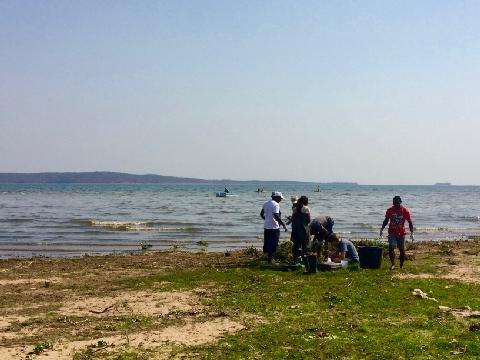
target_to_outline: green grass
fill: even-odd
[[[181,349],[179,352],[195,358],[228,359],[303,359],[307,358],[332,359],[433,359],[459,358],[453,352],[467,350],[461,355],[461,359],[474,359],[480,356],[480,331],[469,331],[472,320],[455,318],[438,310],[438,305],[453,307],[469,306],[473,309],[480,309],[480,287],[443,279],[398,279],[388,269],[385,261],[381,270],[363,270],[341,269],[336,271],[305,275],[301,272],[281,272],[279,267],[256,263],[243,267],[224,269],[211,269],[200,271],[150,276],[139,281],[131,280],[122,283],[123,287],[147,288],[163,283],[161,290],[187,289],[214,283],[219,293],[207,302],[213,306],[229,315],[251,314],[262,317],[266,322],[251,327],[246,331],[227,336],[220,342],[212,345]],[[407,262],[405,271],[412,273],[434,273],[438,258],[433,256],[422,260],[422,264]],[[439,302],[417,298],[412,295],[413,288],[420,288]],[[320,337],[315,334],[321,331],[327,333],[328,337]]]

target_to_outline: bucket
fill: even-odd
[[[315,255],[310,255],[306,257],[306,263],[307,272],[310,273],[316,273],[317,271],[317,259]]]
[[[341,264],[342,268],[347,268],[348,266],[348,262],[349,264],[348,260],[341,260]]]
[[[359,251],[358,251],[360,263],[360,267],[364,269],[379,269],[381,266],[383,254],[383,248],[375,246],[366,246],[362,247],[359,247]]]

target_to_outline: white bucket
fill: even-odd
[[[348,260],[341,260],[341,265],[343,268],[347,268],[348,266]]]

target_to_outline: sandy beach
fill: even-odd
[[[169,358],[171,348],[177,345],[197,345],[216,341],[226,333],[245,329],[247,318],[232,319],[211,311],[200,302],[215,294],[217,290],[208,284],[193,291],[160,291],[164,284],[158,284],[158,290],[127,290],[123,282],[132,280],[134,284],[153,274],[165,274],[204,268],[222,268],[240,266],[255,259],[241,252],[233,253],[226,257],[224,253],[149,252],[139,255],[85,257],[74,259],[57,259],[39,258],[0,261],[1,314],[0,331],[0,359],[22,359],[29,357],[55,359],[71,359],[74,353],[102,340],[115,347],[162,347],[156,356]],[[115,322],[119,316],[140,322],[136,317],[155,319],[147,327],[131,333],[120,331],[108,331],[115,326],[109,326],[108,321]],[[53,350],[36,355],[31,353],[34,346],[47,339],[56,339]]]
[[[228,334],[249,331],[269,320],[253,314],[238,312],[225,313],[210,305],[209,300],[222,296],[222,288],[213,283],[199,281],[198,287],[186,289],[178,288],[168,281],[151,282],[152,276],[175,274],[190,270],[199,275],[202,271],[234,269],[259,261],[258,254],[251,251],[240,251],[228,253],[151,252],[135,255],[88,256],[72,259],[41,258],[0,260],[0,359],[7,359],[71,359],[76,353],[89,351],[90,356],[139,348],[146,358],[166,358],[188,356],[188,347],[215,343]],[[419,243],[409,247],[406,270],[392,272],[393,276],[402,279],[438,277],[470,284],[480,284],[480,241],[463,241],[444,245],[437,243]],[[440,254],[438,262],[434,264],[438,274],[420,273],[414,265],[433,253]]]

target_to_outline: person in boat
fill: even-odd
[[[395,248],[398,247],[400,254],[399,258],[400,260],[400,268],[402,268],[405,260],[405,238],[406,234],[405,221],[407,221],[409,225],[410,235],[410,239],[414,241],[413,233],[414,229],[409,209],[402,206],[402,200],[400,196],[395,196],[393,199],[393,206],[387,209],[383,223],[380,232],[380,237],[382,237],[384,229],[389,222],[388,234],[389,254],[390,261],[391,263],[390,270],[394,270],[395,252]]]
[[[315,192],[320,192],[320,188],[318,184],[316,188],[314,191]]]
[[[229,192],[229,191],[225,186],[224,191],[227,195]]]
[[[310,235],[313,235],[313,238],[311,246],[311,251],[316,253],[318,259],[321,260],[322,254],[325,255],[326,248],[324,244],[328,236],[333,233],[334,220],[329,216],[318,216],[312,220],[309,226]]]
[[[280,236],[280,224],[287,232],[287,228],[281,217],[280,206],[279,204],[284,197],[281,192],[273,191],[270,200],[264,203],[260,213],[261,218],[264,220],[264,240],[263,251],[267,256],[268,263],[272,263],[274,254],[276,253]]]
[[[310,221],[310,211],[308,207],[308,198],[305,196],[301,196],[295,204],[292,215],[291,219],[292,227],[291,240],[293,244],[292,251],[294,260],[300,262],[302,257],[306,252],[310,237],[309,225]]]
[[[342,260],[348,260],[349,263],[355,263],[359,262],[359,258],[358,253],[354,245],[350,240],[344,239],[339,239],[335,233],[331,233],[331,234],[327,236],[327,243],[329,243],[334,250],[329,253],[330,256],[334,261],[339,262]]]

